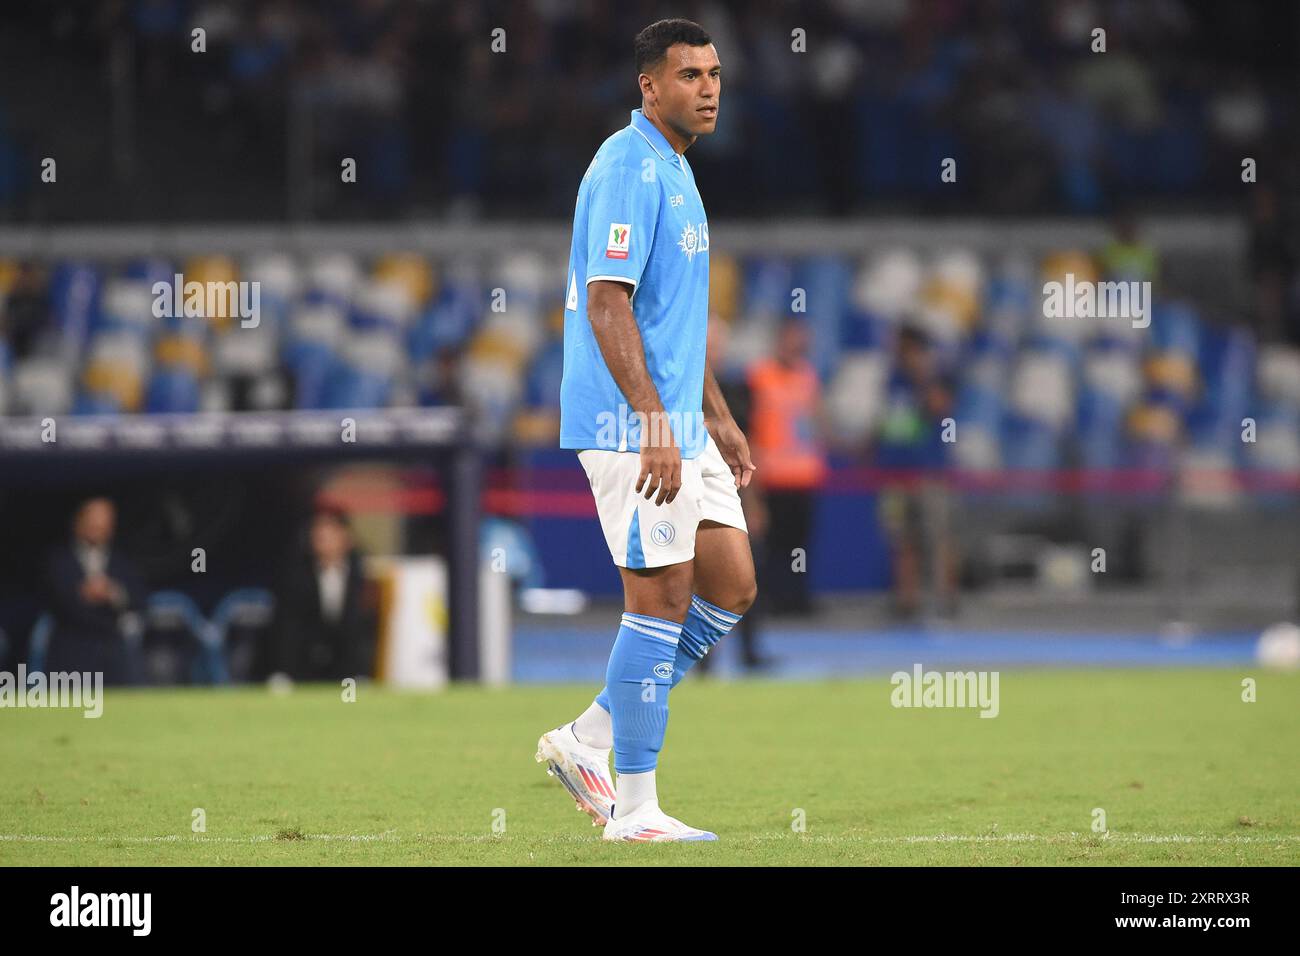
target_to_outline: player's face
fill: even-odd
[[[668,48],[664,62],[654,72],[654,106],[660,118],[681,136],[690,138],[715,132],[721,85],[721,67],[714,45],[694,46],[682,43]]]

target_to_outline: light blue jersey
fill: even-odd
[[[657,389],[684,460],[699,456],[707,441],[702,412],[708,310],[709,236],[704,209],[690,167],[639,109],[632,112],[631,124],[604,141],[584,176],[578,192],[566,289],[560,442],[562,448],[634,451],[640,448],[639,424],[605,362],[587,316],[587,284],[599,280],[616,280],[633,285],[632,310],[642,338],[648,371]]]

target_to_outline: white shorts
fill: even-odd
[[[640,454],[635,451],[622,452],[594,449],[578,451],[578,457],[589,478],[603,531],[615,565],[633,569],[662,567],[694,559],[696,530],[701,521],[712,521],[748,532],[733,474],[710,435],[705,448],[697,458],[682,461],[682,486],[674,501],[658,505],[634,490],[640,473]]]

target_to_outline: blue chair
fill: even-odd
[[[1125,407],[1115,396],[1103,390],[1085,386],[1081,392],[1077,411],[1078,427],[1077,439],[1080,463],[1085,469],[1114,469],[1121,466],[1123,456]]]
[[[285,360],[293,375],[295,386],[295,409],[317,409],[325,407],[326,386],[340,360],[332,347],[322,342],[304,340],[293,344],[286,351]]]
[[[145,624],[142,652],[146,683],[161,685],[184,683],[224,683],[224,662],[221,658],[220,646],[213,638],[210,627],[193,600],[186,594],[176,591],[161,591],[148,596],[145,607]]]
[[[79,351],[84,345],[98,311],[102,280],[97,268],[84,262],[68,261],[57,265],[51,278],[49,287],[51,315],[65,342],[74,345]]]
[[[480,545],[480,562],[491,565],[494,560],[494,551],[499,549],[508,556],[504,570],[513,581],[527,588],[543,587],[545,583],[545,572],[540,555],[531,535],[525,527],[518,522],[498,517],[486,517],[482,524],[479,537]]]
[[[101,393],[80,392],[75,400],[72,410],[72,415],[119,415],[122,411],[120,404],[113,396]]]
[[[27,669],[29,674],[37,672],[45,673],[51,635],[54,627],[54,618],[50,613],[40,615],[30,631],[27,659]]]
[[[334,369],[325,384],[322,407],[332,409],[367,408],[382,408],[387,406],[392,383],[388,377],[339,364]]]
[[[170,287],[178,270],[175,263],[168,259],[160,257],[142,257],[130,261],[126,266],[123,272],[124,278],[143,281],[152,287],[156,282],[166,282]]]
[[[225,665],[225,678],[237,682],[249,680],[253,677],[257,661],[258,638],[272,622],[275,610],[275,599],[268,590],[254,588],[243,588],[228,593],[218,603],[211,616],[210,631],[212,639],[221,649]]]
[[[195,413],[199,411],[201,390],[197,377],[188,369],[179,367],[159,369],[152,377],[146,390],[145,410],[150,413]]]

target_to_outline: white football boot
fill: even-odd
[[[606,824],[602,839],[629,842],[682,842],[715,841],[719,838],[714,833],[693,828],[665,814],[659,807],[656,801],[651,800],[643,804],[626,817],[612,819]]]
[[[605,826],[611,817],[615,788],[609,773],[609,751],[597,749],[579,742],[570,724],[545,733],[538,741],[536,761],[547,764],[548,774],[557,778],[577,803],[578,809],[592,817],[593,826]]]

